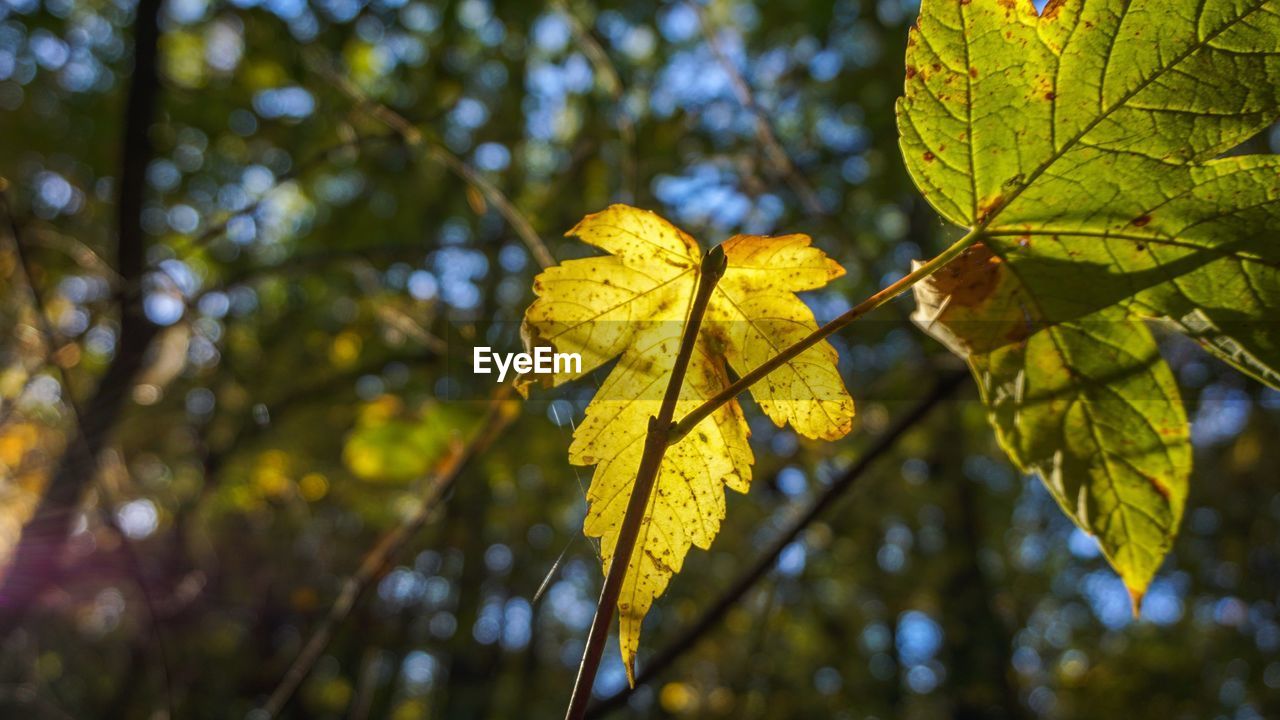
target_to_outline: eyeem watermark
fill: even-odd
[[[582,363],[580,353],[557,353],[545,346],[538,346],[530,353],[503,353],[493,352],[491,347],[475,347],[473,355],[473,370],[475,374],[492,374],[497,371],[497,382],[503,382],[508,372],[512,370],[519,374],[581,373]]]

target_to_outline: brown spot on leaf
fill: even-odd
[[[1171,500],[1171,495],[1167,486],[1165,486],[1163,482],[1154,476],[1144,474],[1144,478],[1149,481],[1153,488],[1167,501]]]
[[[974,66],[970,66],[969,70],[969,74],[971,78],[978,78],[978,69]]]
[[[1152,218],[1149,214],[1144,214],[1132,220],[1131,224],[1136,227],[1143,227],[1147,225],[1151,222]]]
[[[1056,93],[1052,91],[1047,91],[1044,96],[1046,100],[1051,101],[1056,100]]]
[[[1002,205],[1004,198],[1003,193],[998,193],[980,201],[978,208],[978,221],[984,220]]]
[[[1019,322],[1012,327],[1004,336],[1009,343],[1021,343],[1031,336],[1035,329],[1031,323],[1025,322]]]
[[[936,157],[933,152],[929,151],[925,151],[923,154],[923,158],[925,162],[930,162],[930,163],[934,161]]]
[[[918,73],[917,69],[912,65],[907,65],[906,70],[906,79],[909,80],[913,79]]]
[[[950,305],[971,307],[979,305],[994,292],[999,282],[1002,260],[997,256],[984,244],[979,242],[967,249],[932,276],[930,280],[935,290],[942,294],[951,296]]]
[[[1056,19],[1065,3],[1065,0],[1050,0],[1045,6],[1041,14],[1041,18],[1052,19]]]

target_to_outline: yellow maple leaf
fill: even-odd
[[[534,280],[535,301],[526,311],[523,328],[527,345],[550,345],[558,352],[581,354],[581,371],[558,373],[548,379],[553,386],[570,381],[618,357],[618,362],[588,407],[568,452],[571,464],[595,465],[584,532],[600,539],[604,568],[609,567],[641,458],[649,417],[656,416],[673,368],[703,259],[696,241],[655,213],[620,204],[583,218],[569,233],[611,254],[566,262],[546,270]],[[741,376],[817,328],[812,312],[794,293],[820,287],[845,272],[802,234],[771,237],[738,235],[723,243],[728,265],[711,298],[679,396],[675,417],[680,418],[729,385],[728,367]],[[708,549],[726,512],[723,485],[743,493],[748,489],[753,458],[748,442],[749,430],[737,401],[720,407],[667,449],[631,558],[618,603],[621,653],[631,682],[642,618],[682,565],[690,545]],[[824,340],[778,368],[751,388],[753,396],[776,425],[789,424],[808,438],[835,439],[850,431],[854,407],[836,368],[837,352]]]

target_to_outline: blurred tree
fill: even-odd
[[[899,159],[893,115],[913,0],[520,3],[494,0],[137,0],[0,0],[0,327],[0,546],[4,551],[0,709],[17,717],[258,717],[355,576],[369,580],[281,710],[288,717],[561,717],[600,583],[595,547],[580,535],[587,473],[564,462],[570,434],[595,388],[591,382],[531,398],[490,446],[442,484],[439,469],[483,424],[495,383],[468,370],[474,344],[514,351],[533,276],[544,263],[590,252],[561,234],[587,213],[619,200],[655,209],[702,239],[738,233],[808,232],[850,275],[805,299],[825,320],[943,245],[948,233],[912,188]],[[693,553],[648,620],[639,666],[660,657],[848,467],[891,436],[850,490],[837,492],[724,611],[622,704],[617,717],[1280,717],[1280,447],[1280,398],[1175,337],[1161,338],[1193,415],[1196,468],[1184,531],[1135,620],[1122,584],[1039,485],[1015,474],[994,444],[983,410],[966,384],[898,435],[889,429],[954,368],[946,351],[908,326],[903,300],[834,337],[860,419],[852,437],[835,445],[804,442],[749,407],[758,476],[751,494],[733,498],[713,550]],[[595,689],[602,700],[626,685],[614,646]],[[1254,141],[1280,151],[1278,130]]]

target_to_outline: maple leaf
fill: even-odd
[[[930,205],[980,243],[969,263],[918,287],[919,320],[969,361],[984,391],[999,438],[1016,463],[1041,475],[1071,518],[1096,537],[1137,602],[1170,546],[1182,512],[1190,466],[1186,422],[1171,374],[1140,317],[1159,318],[1194,337],[1220,357],[1275,387],[1280,379],[1280,156],[1238,153],[1237,148],[1280,117],[1280,0],[1052,0],[1039,15],[1030,0],[925,0],[908,42],[905,94],[898,106],[901,148],[910,173]]]
[[[575,465],[595,465],[584,532],[601,540],[603,567],[608,568],[639,466],[649,419],[656,414],[671,375],[701,268],[702,254],[691,237],[654,213],[620,204],[583,218],[569,233],[611,255],[566,261],[545,271],[534,280],[535,301],[526,311],[523,328],[528,346],[543,344],[582,355],[581,372],[554,374],[550,384],[560,385],[619,357],[575,431],[568,458]],[[774,237],[738,235],[723,243],[728,266],[710,301],[676,405],[677,418],[691,411],[729,385],[728,369],[744,374],[817,328],[813,314],[794,293],[820,287],[843,274],[843,269],[810,244],[808,236],[793,234]],[[683,563],[690,546],[709,548],[725,515],[725,486],[743,493],[748,489],[752,462],[748,427],[738,402],[723,404],[666,451],[619,597],[620,645],[629,680],[634,681],[634,663],[642,619]],[[834,440],[850,431],[855,407],[838,373],[836,350],[824,341],[793,358],[751,388],[752,395],[777,426],[788,424],[805,437]]]

